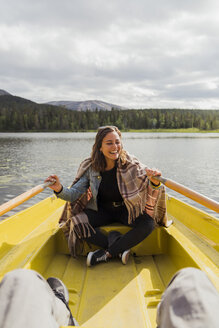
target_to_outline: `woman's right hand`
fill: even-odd
[[[47,182],[54,182],[53,184],[48,187],[50,188],[56,192],[60,192],[62,188],[62,184],[61,184],[59,179],[57,175],[51,174],[53,175],[50,175],[47,179],[46,178],[44,182],[46,183]]]

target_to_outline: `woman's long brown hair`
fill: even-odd
[[[95,142],[92,149],[91,157],[92,163],[92,167],[95,171],[100,172],[101,172],[105,171],[106,165],[106,161],[104,156],[100,150],[101,146],[102,146],[102,142],[105,136],[109,133],[115,131],[119,136],[121,141],[121,133],[119,129],[115,126],[106,126],[98,128],[98,131],[96,135]],[[120,157],[123,163],[124,162],[125,162],[126,157],[126,153],[124,149],[123,150],[122,141],[121,144],[121,148]]]

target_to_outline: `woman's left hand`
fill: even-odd
[[[158,170],[156,169],[152,169],[148,168],[147,167],[146,172],[148,178],[153,184],[158,185],[159,185],[159,181],[153,178],[153,177],[157,176],[161,176],[161,172]]]

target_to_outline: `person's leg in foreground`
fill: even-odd
[[[163,295],[157,311],[157,328],[218,328],[219,294],[205,273],[198,269],[192,268],[185,268],[176,273],[176,274],[172,279],[169,284]]]
[[[6,274],[0,284],[0,327],[9,328],[13,327],[18,328],[28,327],[35,328],[50,328],[71,325],[78,325],[76,321],[75,322],[68,307],[68,290],[61,280],[54,278],[49,278],[48,282],[39,274],[33,270],[17,269]]]

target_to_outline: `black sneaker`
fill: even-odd
[[[54,277],[50,277],[46,280],[53,291],[55,295],[56,296],[63,299],[62,300],[63,302],[68,304],[69,300],[69,294],[67,288],[63,282],[59,279]]]
[[[101,262],[106,262],[108,261],[108,257],[105,250],[101,249],[99,250],[97,250],[93,252],[89,252],[87,258],[87,266],[91,266]]]
[[[126,265],[128,261],[130,253],[130,250],[127,250],[123,252],[118,255],[124,265]]]
[[[58,297],[66,306],[70,313],[70,316],[68,325],[75,326],[79,326],[79,325],[75,319],[73,317],[70,309],[68,305],[69,301],[69,295],[68,290],[64,283],[59,279],[54,277],[50,277],[46,280],[53,291],[56,297]]]

